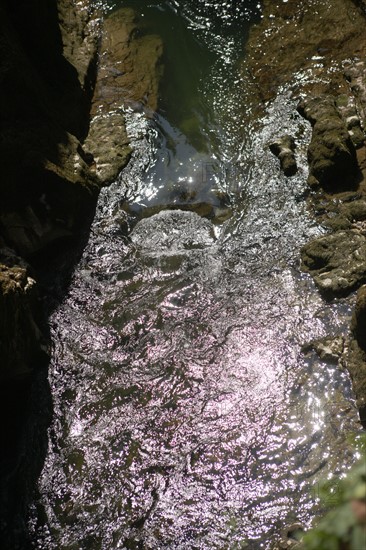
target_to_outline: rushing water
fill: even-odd
[[[135,6],[149,29],[162,35],[165,45],[165,74],[159,111],[153,119],[126,109],[128,128],[135,150],[131,163],[116,183],[102,192],[88,244],[74,274],[68,295],[51,317],[54,347],[50,376],[54,407],[48,455],[39,484],[39,499],[33,508],[34,547],[42,550],[63,549],[203,549],[267,548],[284,527],[297,519],[308,525],[318,510],[317,491],[319,480],[338,478],[353,460],[347,436],[359,428],[348,376],[338,367],[323,363],[313,355],[303,356],[301,346],[314,338],[342,332],[348,323],[349,303],[325,304],[299,266],[299,247],[322,230],[309,217],[304,198],[306,174],[305,151],[310,129],[296,114],[296,107],[284,90],[259,121],[250,104],[249,83],[241,66],[246,32],[258,13],[254,2],[223,2],[198,0],[194,2],[119,2],[118,6]],[[297,136],[299,173],[291,179],[285,178],[265,144],[277,134],[280,130]],[[210,203],[215,210],[214,223],[188,210],[194,201]],[[184,210],[165,209],[155,216],[148,215],[169,203]],[[219,224],[221,211],[230,208],[232,216]]]

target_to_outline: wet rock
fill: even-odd
[[[366,410],[366,352],[360,347],[356,338],[351,338],[349,342],[343,358],[343,362],[351,376],[353,389],[356,397],[356,403],[360,413],[360,418],[363,423],[363,426],[366,427],[366,415],[362,412]]]
[[[291,176],[297,173],[297,164],[295,158],[295,141],[293,137],[288,135],[286,135],[269,144],[269,147],[272,153],[280,160],[281,168],[286,176]]]
[[[295,93],[318,95],[325,93],[334,94],[334,89],[340,94],[348,94],[349,90],[343,74],[342,63],[346,59],[363,58],[366,47],[366,31],[363,12],[356,7],[352,0],[332,0],[331,3],[315,0],[310,11],[307,4],[298,0],[276,3],[271,0],[261,2],[263,16],[260,23],[252,27],[247,48],[247,61],[250,72],[257,85],[259,95],[264,102],[276,96],[280,86],[284,85]],[[315,9],[318,16],[314,17]]]
[[[348,132],[353,143],[356,149],[364,146],[365,136],[363,129],[363,126],[359,114],[358,106],[356,103],[355,97],[352,95],[348,96],[344,94],[344,95],[337,97],[336,102],[337,107],[345,122]]]
[[[0,255],[0,353],[1,358],[0,373],[0,380],[19,379],[31,375],[32,368],[44,364],[48,359],[48,343],[45,335],[42,310],[39,299],[36,282],[30,274],[29,269],[25,262],[7,250],[1,250]]]
[[[162,75],[163,68],[162,61],[163,45],[160,37],[152,34],[147,34],[141,31],[141,22],[139,22],[135,11],[129,8],[122,8],[114,12],[105,19],[103,26],[103,37],[100,49],[100,56],[97,80],[93,99],[92,112],[107,112],[115,107],[124,104],[131,105],[136,108],[138,104],[149,109],[152,113],[157,107],[159,82]]]
[[[303,352],[306,353],[311,350],[314,350],[323,361],[330,363],[337,364],[342,357],[344,351],[345,341],[344,336],[339,336],[335,337],[328,337],[317,340],[310,343],[303,347]]]
[[[125,203],[123,206],[124,211],[134,218],[147,218],[157,214],[158,213],[165,210],[177,210],[193,212],[203,217],[210,219],[212,223],[219,224],[223,223],[232,216],[232,211],[230,207],[218,207],[207,202],[194,201],[186,203],[178,203],[158,204],[150,206],[146,206],[138,203]]]
[[[105,114],[101,113],[95,116],[91,123],[89,133],[84,146],[86,150],[93,155],[94,161],[93,169],[98,179],[100,186],[107,185],[116,180],[117,176],[129,161],[132,151],[126,131],[124,115],[120,108]]]
[[[331,95],[302,100],[298,106],[298,110],[313,126],[312,138],[308,149],[309,175],[308,182],[311,187],[322,186],[329,190],[346,189],[354,185],[359,171],[355,148],[350,137],[345,122],[337,109],[335,100]]]
[[[348,202],[343,203],[340,208],[340,213],[344,216],[351,222],[363,221],[366,220],[366,200],[362,199],[358,199],[360,200],[355,200]]]
[[[360,125],[364,133],[366,129],[366,82],[365,80],[366,66],[365,62],[359,59],[354,61],[349,61],[345,63],[345,75],[350,84],[351,90],[355,98],[357,111],[360,121]]]
[[[79,0],[77,6],[68,0],[59,0],[57,4],[59,25],[62,37],[63,49],[63,55],[76,70],[81,88],[90,101],[94,91],[98,48],[101,31],[101,15],[93,6],[91,0]],[[88,117],[89,111],[83,113],[83,116]]]
[[[301,550],[302,546],[301,537],[304,533],[304,526],[300,523],[297,522],[290,525],[283,530],[280,540],[273,546],[272,550],[281,550],[292,549]]]
[[[366,351],[366,286],[363,286],[358,290],[357,295],[356,304],[352,318],[351,329],[356,339],[358,344],[363,351]]]
[[[162,65],[161,60],[163,49],[161,38],[155,35],[140,33],[136,13],[130,8],[121,8],[105,19],[103,27],[103,36],[100,48],[100,57],[96,85],[92,103],[92,117],[89,133],[84,145],[85,149],[93,155],[95,162],[94,169],[100,181],[105,185],[114,181],[119,173],[129,160],[131,152],[125,126],[124,108],[129,107],[151,115],[157,108],[159,80],[162,74]]]
[[[366,281],[366,237],[357,231],[353,230],[346,230],[336,232],[316,239],[305,245],[302,249],[301,253],[304,270],[310,272],[314,278],[315,283],[323,294],[329,297],[349,294],[353,290]]]

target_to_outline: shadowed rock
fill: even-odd
[[[308,149],[309,175],[308,182],[311,187],[321,186],[330,190],[344,189],[351,188],[355,183],[359,171],[355,148],[347,129],[345,122],[337,109],[335,99],[330,96],[302,100],[298,106],[298,111],[312,124],[313,130],[311,141]]]
[[[272,153],[280,160],[281,168],[286,176],[292,176],[296,174],[297,170],[297,165],[294,152],[296,147],[294,137],[286,135],[269,144],[269,147]]]
[[[366,428],[366,287],[365,285],[358,289],[356,303],[351,322],[351,335],[349,339],[347,348],[345,353],[343,359],[351,376],[360,416],[361,424]]]
[[[366,352],[366,286],[362,286],[357,293],[356,305],[354,311],[352,319],[351,329],[356,338],[359,345]]]

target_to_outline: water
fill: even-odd
[[[325,304],[308,277],[299,271],[299,247],[322,231],[308,215],[304,198],[307,171],[305,153],[311,128],[299,117],[286,89],[259,117],[243,62],[243,42],[251,21],[257,17],[255,2],[119,2],[123,6],[136,6],[147,28],[163,35],[166,51],[165,79],[162,86],[159,112],[153,118],[126,108],[128,128],[135,150],[132,162],[116,183],[102,192],[88,244],[74,274],[68,295],[51,317],[54,351],[49,377],[55,406],[48,455],[39,484],[39,500],[33,505],[31,525],[35,549],[205,549],[267,548],[286,525],[298,519],[308,526],[319,509],[317,494],[320,480],[336,481],[354,460],[347,437],[359,428],[347,372],[300,351],[303,344],[327,334],[341,334],[349,324],[350,303]],[[281,120],[281,130],[297,136],[299,173],[291,179],[284,178],[266,144],[277,134]],[[212,205],[206,218],[197,216],[195,202]]]

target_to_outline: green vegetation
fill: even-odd
[[[320,495],[325,504],[336,503],[334,507],[322,518],[315,528],[305,534],[300,547],[304,550],[366,550],[366,439],[362,438],[360,442],[360,449],[361,459],[351,470],[345,479],[341,479],[331,487],[329,483],[325,484]]]

